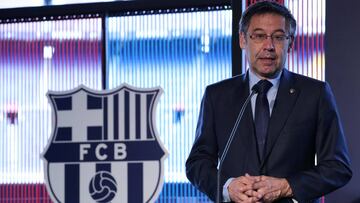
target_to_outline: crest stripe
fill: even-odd
[[[83,162],[79,164],[79,174],[81,174],[79,177],[79,186],[80,184],[79,193],[80,199],[79,203],[94,203],[94,199],[91,196],[89,189],[90,184],[91,180],[95,174],[96,172],[96,164],[89,162],[85,163]],[[60,201],[61,202],[67,203],[68,202]]]
[[[79,187],[80,189],[79,182],[79,164],[65,164],[65,201],[66,203],[75,202],[79,202]]]
[[[141,139],[140,132],[141,134],[140,130],[141,126],[141,116],[140,101],[141,101],[140,98],[140,94],[136,94],[135,100],[136,104],[135,112],[136,116],[136,123],[135,121],[136,127],[136,139]]]
[[[118,125],[119,135],[119,139],[117,140],[125,140],[125,98],[124,100],[125,95],[125,91],[122,91],[118,93],[119,95],[119,109],[118,113],[119,117],[119,121],[117,125]]]
[[[146,100],[147,100],[146,97],[147,94],[141,94],[140,110],[141,114],[141,123],[140,127],[141,135],[141,140],[147,140],[147,134],[148,118]]]
[[[114,114],[114,121],[113,119],[114,125],[114,140],[118,140],[119,138],[119,124],[118,126],[119,120],[119,95],[117,94],[115,94],[113,98],[114,102],[113,101],[114,112],[113,110]]]
[[[103,109],[103,138],[104,140],[108,140],[108,131],[107,133],[108,129],[108,99],[109,98],[105,97],[103,99],[103,106],[104,104]]]
[[[130,138],[129,132],[130,120],[130,111],[129,113],[130,109],[129,100],[130,100],[129,96],[129,92],[125,90],[124,93],[125,94],[124,97],[125,102],[124,100],[125,108],[124,110],[125,114],[125,127],[124,125],[125,129],[125,140],[129,140]]]
[[[128,181],[128,202],[135,202],[139,203],[140,202],[144,202],[143,197],[143,163],[129,163],[128,166],[128,177],[131,177],[131,181]]]
[[[114,198],[112,202],[115,203],[124,203],[129,202],[128,199],[128,191],[127,184],[128,186],[128,181],[132,181],[130,180],[128,180],[128,175],[127,177],[128,171],[128,164],[125,162],[120,162],[116,163],[113,163],[111,166],[111,170],[114,172],[113,175],[117,182],[118,188],[118,192],[116,196]]]
[[[111,164],[109,163],[103,163],[101,164],[96,164],[96,172],[103,171],[111,172]]]
[[[153,135],[151,131],[150,125],[149,118],[152,114],[153,113],[149,111],[151,111],[151,106],[153,99],[154,95],[152,94],[148,94],[147,97],[147,116],[148,114],[147,119],[147,138],[151,139],[152,137],[153,139]]]

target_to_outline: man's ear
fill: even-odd
[[[240,48],[243,49],[245,48],[246,42],[246,37],[245,33],[241,32],[239,34],[239,40]]]
[[[288,54],[290,52],[294,45],[294,36],[291,36],[289,43],[288,50]]]

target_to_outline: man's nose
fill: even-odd
[[[264,40],[263,45],[264,49],[269,50],[273,50],[275,49],[273,40],[271,36],[266,36],[268,37]]]

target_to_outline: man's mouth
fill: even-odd
[[[271,63],[272,65],[275,60],[275,57],[260,57],[259,60],[266,65],[269,64],[270,65]]]

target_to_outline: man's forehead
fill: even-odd
[[[263,13],[259,14],[256,14],[252,16],[250,20],[250,25],[253,22],[261,21],[263,22],[274,23],[275,21],[281,23],[285,23],[286,21],[285,17],[279,14],[275,13]]]
[[[249,29],[253,31],[256,30],[265,30],[269,28],[273,28],[274,29],[273,31],[277,30],[286,32],[285,31],[286,29],[286,21],[285,17],[275,13],[265,13],[261,14],[255,14],[250,20],[249,25]]]

